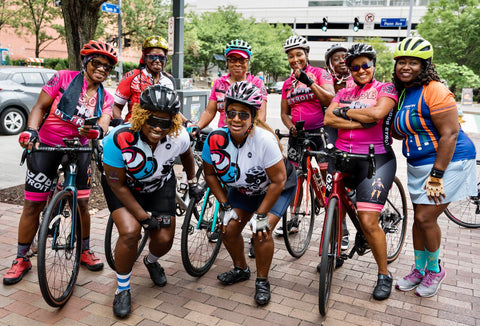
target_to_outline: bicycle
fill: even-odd
[[[187,273],[194,277],[199,277],[205,274],[212,266],[217,256],[221,246],[221,234],[218,223],[219,203],[204,180],[202,184],[206,189],[204,196],[198,201],[190,201],[185,216],[182,226],[181,241],[181,252],[182,262]],[[199,171],[203,172],[201,156],[203,145],[209,132],[203,128],[195,145],[194,155],[197,161],[199,167]]]
[[[324,151],[306,151],[305,155],[317,155],[334,158],[335,170],[333,177],[333,183],[332,192],[328,199],[328,204],[321,237],[319,253],[322,260],[317,268],[320,273],[319,284],[319,311],[322,316],[326,315],[332,282],[333,269],[340,267],[347,258],[352,258],[356,252],[360,256],[369,252],[370,248],[361,229],[353,196],[347,192],[342,180],[350,174],[342,171],[342,166],[347,166],[349,161],[353,159],[367,160],[369,164],[368,179],[375,174],[375,167],[374,146],[370,145],[369,154],[357,154],[342,152],[335,149],[330,143]],[[407,223],[407,206],[405,193],[400,180],[396,176],[387,197],[387,201],[379,217],[379,224],[387,238],[387,262],[390,263],[397,258],[405,240]],[[345,210],[357,231],[353,248],[348,254],[341,252],[342,224],[341,216]]]
[[[325,182],[320,172],[326,171],[326,165],[323,169],[319,167],[314,156],[304,155],[304,150],[308,149],[312,143],[311,138],[318,137],[322,137],[323,143],[326,144],[325,134],[322,128],[320,133],[313,133],[303,130],[304,121],[298,121],[296,125],[298,145],[297,153],[300,153],[299,165],[297,171],[297,189],[295,194],[293,208],[294,206],[293,217],[289,218],[288,209],[283,216],[282,220],[283,236],[287,250],[293,257],[299,258],[305,253],[311,240],[314,226],[314,219],[324,211],[325,205]],[[288,134],[283,134],[277,129],[275,132],[279,139],[291,136]],[[296,232],[288,232],[290,224],[297,228]]]
[[[458,225],[468,228],[480,228],[480,180],[477,184],[477,196],[469,196],[459,201],[451,202],[447,208],[444,212],[447,217],[452,221]],[[480,160],[476,160],[477,166],[480,166]]]
[[[59,170],[58,179],[52,182],[49,198],[41,220],[38,236],[37,268],[40,288],[44,299],[50,306],[60,307],[66,304],[73,292],[79,270],[82,240],[81,229],[81,218],[77,202],[77,193],[76,182],[78,154],[82,152],[91,152],[91,147],[84,147],[77,138],[71,139],[63,139],[65,147],[58,145],[54,147],[39,147],[34,151],[59,152],[66,154],[67,159],[66,163],[62,163],[63,168]],[[59,181],[62,171],[64,175],[64,182]],[[22,164],[26,157],[22,157]]]

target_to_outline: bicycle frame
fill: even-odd
[[[76,163],[69,160],[67,168],[65,172],[65,179],[63,189],[71,192],[73,196],[72,211],[72,225],[71,229],[72,235],[75,229],[76,223],[75,225],[77,210],[77,189],[75,185],[75,182],[78,168]],[[74,237],[71,237],[70,242],[70,248],[73,248]],[[81,221],[81,216],[79,216],[79,221]]]
[[[205,199],[202,205],[201,211],[199,215],[199,220],[197,224],[196,229],[200,229],[201,223],[203,222],[203,218],[205,211],[207,203],[207,200],[209,196],[210,192],[210,188],[207,188],[204,197]],[[214,232],[217,221],[219,208],[219,204],[218,200],[215,200],[215,206],[213,218],[211,228],[211,232]]]

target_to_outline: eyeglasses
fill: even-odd
[[[248,60],[247,58],[237,57],[228,57],[227,59],[228,63],[237,63],[237,62],[241,64],[244,64],[249,61]]]
[[[113,66],[109,64],[104,64],[101,62],[97,60],[94,59],[90,61],[90,62],[95,69],[100,69],[98,68],[103,67],[104,71],[106,72],[110,72],[112,70]]]
[[[167,56],[154,54],[147,54],[146,56],[147,60],[153,61],[160,60],[158,61],[163,62],[167,61]]]
[[[371,68],[374,64],[373,60],[370,61],[362,65],[357,65],[351,66],[349,67],[350,71],[357,72],[362,68],[362,69],[367,70]]]
[[[238,114],[239,119],[243,121],[245,121],[249,119],[250,117],[250,113],[246,112],[228,111],[227,110],[226,114],[229,120],[230,119],[234,119]]]
[[[146,121],[146,122],[151,128],[155,128],[159,127],[163,130],[166,130],[171,128],[173,124],[173,121],[169,119],[165,119],[157,117],[152,115]]]

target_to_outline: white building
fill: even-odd
[[[396,43],[407,37],[410,25],[411,33],[415,34],[415,28],[427,10],[428,0],[260,0],[185,0],[186,10],[191,10],[198,13],[218,10],[219,6],[231,5],[236,7],[237,12],[242,14],[245,18],[252,17],[259,21],[263,20],[272,24],[278,23],[289,24],[296,34],[307,37],[311,44],[310,59],[314,65],[323,64],[325,50],[335,43],[340,43],[348,48],[354,40],[370,37],[379,37],[390,44],[392,51]],[[360,24],[358,31],[354,32],[353,28],[355,17]],[[322,23],[324,17],[328,23],[326,32],[322,30]],[[411,16],[411,25],[409,23],[410,14]]]

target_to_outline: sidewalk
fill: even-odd
[[[190,276],[185,272],[181,261],[180,238],[182,218],[178,218],[174,245],[171,251],[160,260],[167,274],[168,284],[162,288],[154,287],[141,260],[137,261],[132,274],[132,313],[127,319],[121,320],[114,317],[112,311],[113,294],[116,288],[115,273],[106,265],[103,252],[103,238],[108,213],[106,209],[92,215],[91,247],[105,261],[105,269],[100,272],[91,272],[82,266],[72,299],[61,309],[55,309],[47,305],[41,296],[36,270],[36,258],[32,258],[33,268],[19,284],[9,286],[0,285],[0,325],[143,325],[256,325],[323,325],[327,326],[348,325],[480,325],[480,271],[477,266],[480,255],[480,230],[460,228],[443,215],[438,219],[442,230],[442,244],[440,256],[447,272],[447,276],[438,294],[431,298],[418,298],[411,292],[405,293],[393,290],[390,299],[381,302],[375,301],[371,295],[376,279],[376,265],[371,254],[347,260],[343,266],[334,273],[328,316],[323,320],[318,311],[318,274],[315,269],[319,261],[318,252],[322,221],[317,220],[315,229],[309,249],[303,257],[295,259],[289,255],[281,238],[275,239],[275,252],[270,274],[272,290],[272,300],[267,306],[259,308],[253,301],[255,273],[255,261],[247,257],[252,273],[251,280],[227,287],[220,284],[216,279],[216,275],[231,268],[232,264],[226,250],[222,248],[212,269],[201,278],[197,279]],[[16,253],[17,230],[21,207],[0,202],[0,272],[2,277],[9,268]],[[413,258],[411,227],[413,214],[410,200],[407,238],[399,259],[388,266],[395,279],[409,273]],[[399,177],[405,185],[405,160],[399,151],[399,142],[395,144],[397,155]],[[474,134],[474,143],[479,144],[480,134]],[[245,232],[244,236],[247,240],[251,234]]]

